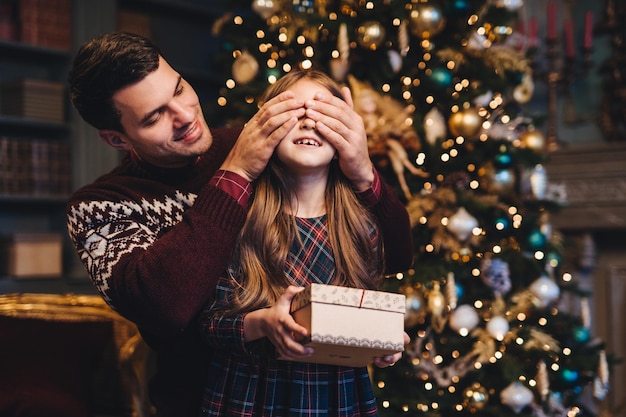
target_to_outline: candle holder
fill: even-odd
[[[557,134],[558,116],[558,89],[560,81],[565,78],[559,67],[560,59],[560,55],[558,51],[558,45],[557,38],[548,38],[546,42],[547,49],[546,54],[548,62],[547,84],[548,92],[548,114],[546,138],[546,143],[547,151],[553,151],[557,149],[559,143]]]
[[[583,119],[576,110],[571,92],[573,83],[577,80],[583,79],[587,77],[593,64],[591,47],[583,46],[581,50],[582,59],[578,61],[575,55],[570,52],[565,54],[560,53],[563,49],[559,37],[550,37],[546,39],[546,51],[545,56],[547,63],[546,69],[535,73],[536,77],[545,79],[547,86],[547,121],[545,151],[554,151],[565,145],[558,137],[559,107],[559,99],[563,100],[564,121],[571,124],[581,123]],[[535,70],[539,67],[536,62],[533,66]],[[535,54],[534,60],[538,59]]]

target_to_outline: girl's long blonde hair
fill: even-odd
[[[289,249],[295,239],[299,239],[295,219],[289,209],[294,198],[292,179],[276,156],[273,156],[266,168],[256,181],[254,195],[246,221],[241,232],[233,273],[238,284],[234,294],[233,307],[228,313],[246,312],[272,305],[290,283],[284,271]],[[325,195],[328,234],[335,262],[336,273],[332,284],[353,287],[371,289],[376,287],[383,272],[382,239],[372,242],[372,228],[377,227],[375,219],[358,198],[350,182],[341,171],[337,160],[332,160]],[[314,81],[343,99],[340,89],[332,79],[322,72],[312,70],[308,71],[292,71],[280,79],[268,89],[263,99],[268,100],[286,90],[296,82],[304,78]]]

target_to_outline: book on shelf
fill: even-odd
[[[27,43],[35,45],[70,51],[72,46],[72,36],[71,32],[72,24],[72,7],[71,0],[18,0],[18,6],[17,16],[19,20],[19,37],[21,42]]]
[[[0,275],[7,275],[13,278],[21,279],[34,278],[57,278],[62,276],[62,235],[58,233],[13,233],[6,235],[0,235],[0,258],[1,262]]]
[[[15,18],[14,9],[14,5],[11,3],[6,3],[0,2],[0,40],[7,41],[16,41],[18,37],[17,23]]]
[[[0,137],[0,195],[12,195],[42,197],[63,197],[68,195],[71,189],[71,166],[70,147],[68,142],[56,140],[17,138],[7,137]]]
[[[0,113],[12,116],[37,119],[55,122],[63,122],[65,118],[64,84],[60,82],[30,79],[24,79],[20,80],[6,81],[0,85]]]

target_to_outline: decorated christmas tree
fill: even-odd
[[[412,339],[401,362],[391,368],[371,370],[382,416],[583,416],[597,413],[593,404],[607,395],[609,372],[603,343],[590,335],[589,294],[581,290],[563,260],[565,248],[562,236],[551,228],[551,219],[566,196],[549,184],[545,171],[549,145],[535,116],[525,114],[525,105],[532,98],[535,80],[533,54],[537,46],[536,25],[519,19],[522,0],[231,0],[229,10],[215,25],[214,32],[221,41],[223,54],[215,62],[227,74],[218,101],[210,104],[214,123],[240,124],[257,111],[259,93],[291,68],[320,68],[351,88],[356,109],[364,119],[371,156],[379,171],[405,201],[411,218],[416,251],[413,269],[385,280],[382,290],[404,293],[407,298],[406,329]]]

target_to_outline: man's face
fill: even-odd
[[[118,145],[107,138],[107,142],[120,149],[133,150],[144,160],[154,165],[165,167],[179,167],[184,166],[209,149],[212,143],[212,137],[202,112],[198,97],[193,88],[161,57],[158,69],[140,81],[122,89],[113,95],[114,106],[121,112],[121,123],[125,132],[109,132],[117,135],[122,144]],[[105,131],[99,134],[104,138]]]

